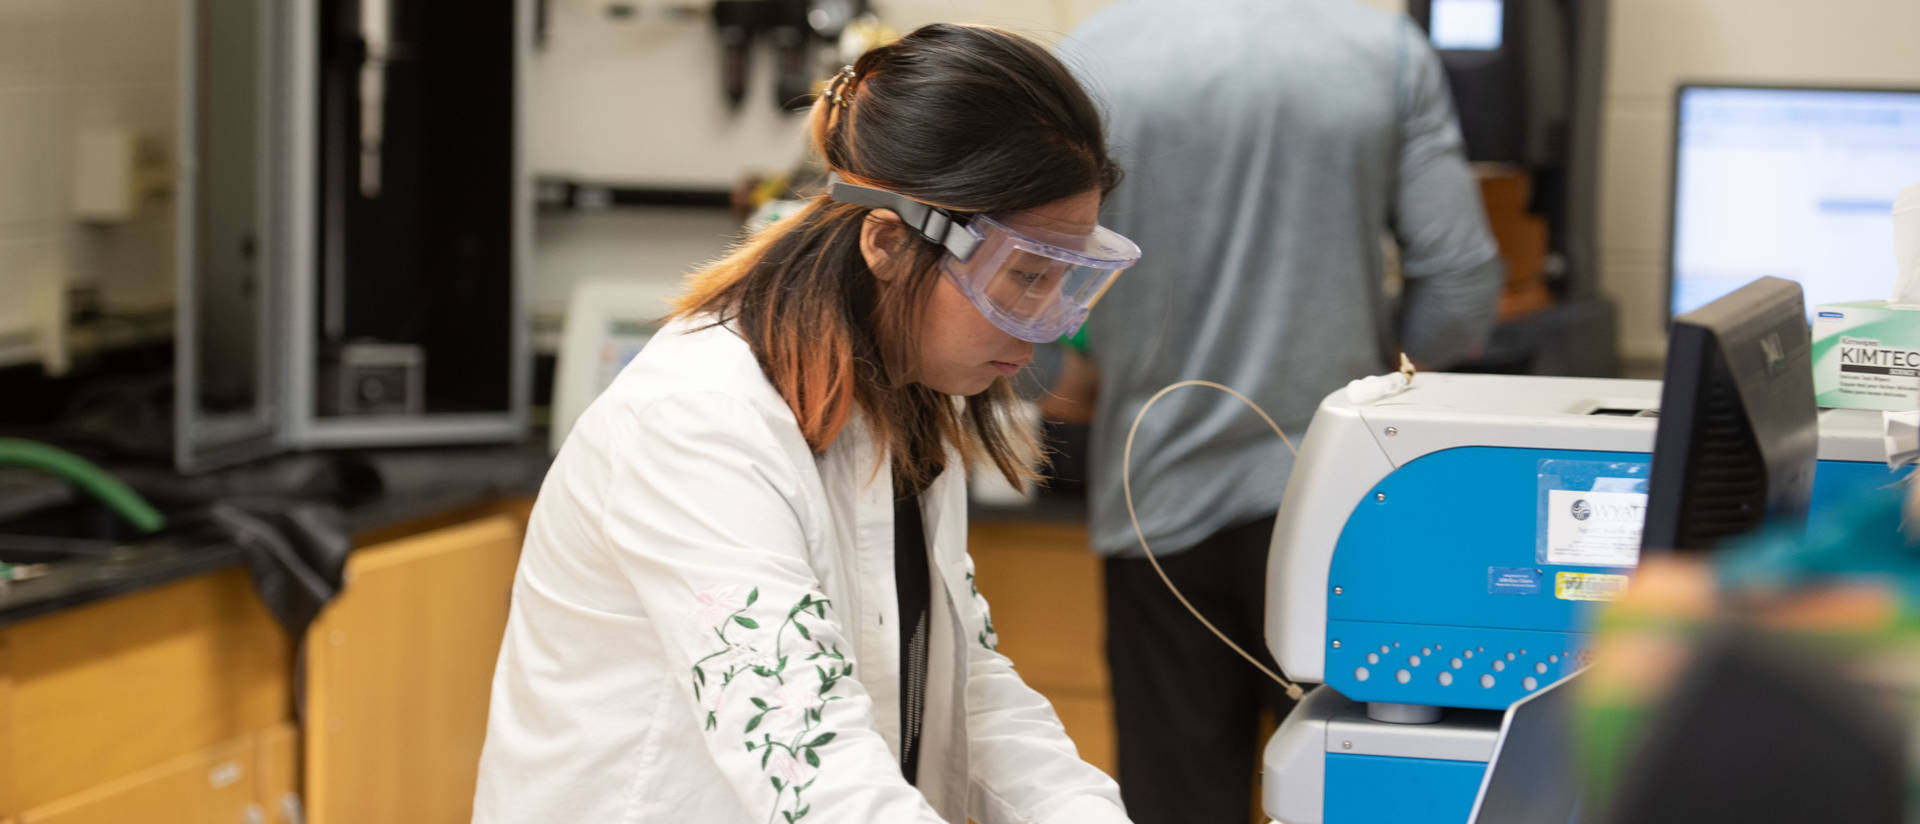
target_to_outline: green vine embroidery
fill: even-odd
[[[757,587],[741,599],[736,586],[722,586],[698,594],[694,618],[710,627],[722,647],[695,662],[691,670],[695,696],[705,711],[705,730],[715,732],[719,723],[717,715],[726,693],[748,675],[759,679],[748,698],[755,710],[741,730],[747,752],[761,752],[760,764],[777,796],[767,821],[780,817],[790,824],[804,818],[811,810],[804,796],[816,779],[822,760],[819,750],[836,738],[836,732],[817,732],[826,705],[843,697],[831,694],[838,681],[851,676],[854,668],[837,646],[816,640],[802,618],[825,619],[830,600],[808,594],[787,611],[784,619],[772,634],[771,654],[754,642],[767,636],[761,624],[745,613],[760,599]],[[783,643],[790,627],[800,641],[812,643],[812,651],[791,668],[792,658]],[[802,682],[809,668],[817,678],[817,687]],[[746,631],[760,637],[729,637],[729,631]]]
[[[975,638],[987,650],[997,652],[997,633],[992,622],[988,604],[978,589],[973,571],[968,571],[965,576],[972,596],[978,603],[982,617],[983,627]]]

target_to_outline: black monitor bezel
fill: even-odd
[[[1660,417],[1655,429],[1642,538],[1643,552],[1681,553],[1711,551],[1713,545],[1686,541],[1696,522],[1702,437],[1708,434],[1701,406],[1709,377],[1716,370],[1727,379],[1744,422],[1743,428],[1761,463],[1765,482],[1762,509],[1752,526],[1783,518],[1804,520],[1809,505],[1813,473],[1818,460],[1818,408],[1813,381],[1810,330],[1804,321],[1806,306],[1803,285],[1785,278],[1761,277],[1680,317],[1689,323],[1671,329],[1660,390]],[[1790,366],[1797,360],[1803,368],[1784,373],[1770,363],[1758,382],[1742,379],[1754,377],[1750,355],[1771,336],[1763,333],[1787,333],[1778,356]],[[1761,402],[1773,399],[1786,378],[1799,385],[1785,387],[1806,405],[1784,413]],[[1784,294],[1750,293],[1769,282],[1781,285],[1763,287],[1789,289],[1798,311],[1789,316]],[[1801,472],[1780,474],[1796,456],[1805,460]],[[1778,427],[1791,414],[1794,427]]]

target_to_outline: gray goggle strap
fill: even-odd
[[[829,176],[828,196],[833,201],[892,211],[913,231],[944,249],[958,260],[964,262],[972,255],[979,244],[979,238],[966,228],[966,222],[947,210],[916,201],[894,192],[843,182],[835,172]]]

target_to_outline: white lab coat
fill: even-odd
[[[927,694],[916,788],[903,780],[898,762],[900,663],[894,580],[891,476],[858,419],[821,456],[814,453],[744,341],[728,329],[676,322],[659,333],[576,423],[545,480],[529,526],[494,682],[474,809],[475,822],[823,822],[1126,823],[1115,783],[1079,758],[1053,710],[996,651],[986,603],[972,586],[962,472],[955,466],[921,497],[933,573]]]

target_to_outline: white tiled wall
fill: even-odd
[[[79,130],[95,126],[132,128],[171,147],[175,122],[179,0],[0,0],[0,336],[30,328],[48,328],[59,315],[52,302],[70,284],[99,283],[110,310],[134,311],[166,306],[172,295],[172,211],[163,203],[150,203],[134,222],[113,226],[83,226],[71,218],[72,145]],[[23,350],[0,346],[0,359],[19,360]]]

